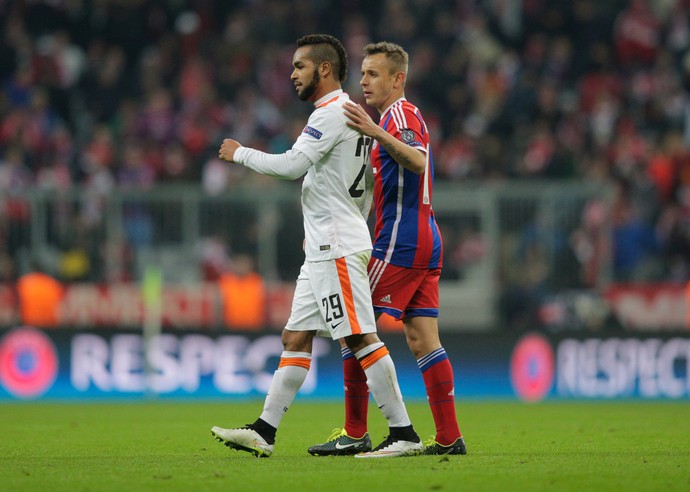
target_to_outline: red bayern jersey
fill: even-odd
[[[372,256],[395,265],[411,268],[440,268],[442,264],[442,238],[431,207],[434,171],[433,157],[429,143],[429,133],[419,109],[403,97],[392,104],[381,116],[379,126],[401,141],[424,152],[428,158],[425,172],[419,175],[400,166],[381,145],[375,144],[371,152],[371,160],[374,176],[374,200],[376,217],[374,242]]]

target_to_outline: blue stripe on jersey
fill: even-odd
[[[423,357],[417,360],[418,366],[422,373],[424,372],[434,365],[438,363],[448,359],[447,353],[446,353],[444,348],[440,347],[439,349],[435,350]]]

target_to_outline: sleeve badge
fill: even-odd
[[[401,139],[404,143],[409,144],[415,141],[415,135],[413,131],[408,129],[405,129],[400,132]]]

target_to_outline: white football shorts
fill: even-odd
[[[297,281],[290,316],[285,329],[293,331],[318,331],[320,335],[338,339],[355,334],[376,333],[376,325],[371,298],[371,293],[367,268],[371,255],[371,249],[336,259],[315,262],[305,261],[301,268]]]

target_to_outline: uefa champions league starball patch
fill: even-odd
[[[406,129],[401,131],[401,137],[402,141],[409,144],[410,143],[414,141],[415,137],[414,133],[412,130]]]

